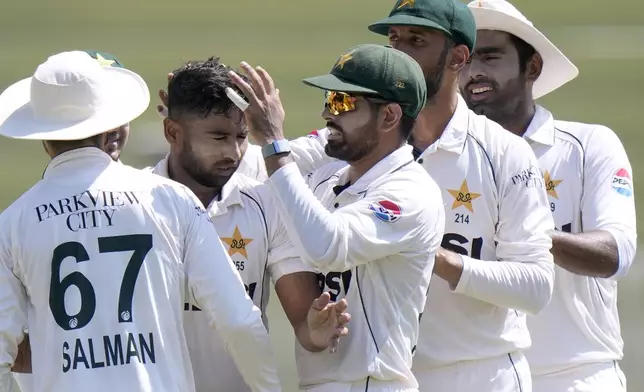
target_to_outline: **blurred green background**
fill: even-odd
[[[164,155],[165,147],[159,120],[154,110],[157,90],[164,87],[166,74],[184,61],[218,55],[226,64],[235,65],[244,59],[253,65],[261,65],[271,73],[280,89],[287,114],[287,129],[291,138],[306,133],[322,124],[319,115],[322,104],[322,94],[300,83],[301,78],[328,71],[339,54],[353,45],[372,42],[383,43],[385,38],[367,32],[367,24],[387,15],[395,1],[361,0],[295,1],[291,0],[182,1],[122,0],[101,1],[85,0],[3,0],[0,15],[0,91],[18,79],[31,76],[37,65],[50,55],[64,50],[93,49],[112,53],[129,68],[141,74],[149,85],[154,102],[146,114],[132,124],[132,139],[123,158],[125,162],[138,167],[151,165]],[[636,153],[644,140],[637,115],[643,108],[640,89],[644,86],[644,3],[634,0],[617,0],[602,2],[545,0],[536,2],[524,0],[513,3],[577,64],[581,73],[578,78],[540,101],[561,119],[605,124],[617,132],[628,150],[634,170],[636,192],[641,195],[640,168],[644,168],[644,155]],[[626,357],[622,363],[631,391],[644,391],[643,288],[640,282],[644,276],[644,268],[637,262],[631,273],[620,285],[620,306]],[[0,208],[4,208],[39,179],[48,159],[38,142],[20,142],[2,139],[0,146],[1,181]],[[273,296],[269,312],[271,330],[286,391],[295,391],[295,374],[292,361],[293,348],[290,327],[282,313],[277,298]],[[644,212],[640,207],[638,217]]]

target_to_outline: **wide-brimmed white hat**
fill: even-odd
[[[522,14],[517,8],[507,1],[503,0],[476,0],[468,4],[474,16],[477,30],[496,30],[506,32],[516,36],[528,43],[539,53],[543,60],[543,68],[541,74],[533,86],[533,98],[537,99],[551,92],[577,77],[579,73],[577,67]]]
[[[149,107],[150,97],[149,90],[143,79],[134,72],[121,68],[103,66],[84,51],[70,51],[51,56],[37,68],[33,76],[22,80],[8,87],[0,96],[0,134],[11,138],[45,140],[79,140],[103,133],[128,123],[142,114]]]

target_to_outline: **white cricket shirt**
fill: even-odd
[[[545,307],[551,297],[554,283],[554,265],[550,250],[552,243],[547,231],[554,228],[543,179],[534,153],[526,142],[485,117],[476,115],[459,95],[456,111],[439,140],[423,152],[415,152],[420,163],[441,188],[445,211],[445,232],[441,246],[462,255],[464,269],[460,282],[452,291],[447,282],[438,277],[433,278],[420,328],[420,337],[414,359],[414,374],[465,360],[477,360],[495,357],[529,347],[531,342],[526,323],[526,313],[536,313]],[[291,143],[303,174],[330,158],[325,156],[326,130],[320,130]]]
[[[458,284],[452,292],[447,282],[439,278],[432,282],[425,311],[435,316],[422,319],[418,351],[414,359],[414,373],[461,361],[491,358],[530,347],[530,338],[526,324],[526,313],[537,313],[545,307],[552,295],[554,276],[554,264],[550,250],[552,242],[547,232],[554,226],[548,205],[544,183],[534,154],[526,142],[494,122],[469,110],[460,94],[457,108],[440,139],[421,154],[418,159],[443,190],[446,218],[446,232],[442,242],[442,247],[460,254],[464,263],[464,271]]]
[[[618,244],[620,268],[616,276],[606,279],[577,275],[557,266],[554,294],[548,306],[537,316],[527,318],[533,342],[532,348],[526,352],[533,374],[550,373],[583,363],[619,360],[624,356],[617,305],[617,280],[625,275],[634,258],[636,246],[636,219],[631,166],[622,144],[613,131],[603,126],[554,120],[552,114],[542,107],[537,106],[535,115],[524,137],[529,141],[537,156],[545,179],[550,205],[557,229],[571,233],[577,233],[603,230],[612,234]]]
[[[314,271],[304,265],[289,240],[286,231],[280,219],[270,187],[236,172],[223,188],[219,200],[214,200],[206,209],[233,263],[241,276],[248,294],[264,316],[266,324],[265,312],[270,292],[270,279],[275,283],[284,275],[304,271]],[[184,305],[184,328],[194,372],[196,392],[209,392],[213,390],[242,392],[250,390],[240,374],[223,341],[210,332],[207,317],[188,295],[188,300]],[[169,178],[167,156],[154,167],[153,172],[164,177]],[[213,242],[220,242],[213,236]]]
[[[217,233],[207,215],[188,188],[162,178],[112,161],[108,155],[95,148],[82,148],[61,154],[50,162],[41,180],[2,213],[0,240],[0,391],[4,391],[10,377],[9,370],[24,330],[28,326],[31,342],[35,390],[67,391],[71,390],[181,392],[194,390],[193,376],[182,321],[185,290],[189,290],[208,315],[208,323],[227,340],[237,363],[244,363],[246,379],[259,391],[280,391],[269,340],[261,320],[261,313],[245,293],[243,283],[220,242],[211,240]]]
[[[244,155],[236,172],[245,175],[245,176],[263,183],[268,177],[262,153],[261,146],[254,145],[248,142],[248,147]]]
[[[337,161],[323,167],[304,179],[294,162],[271,174],[267,182],[272,187],[291,240],[301,252],[303,259],[325,274],[325,290],[331,293],[332,299],[347,298],[351,315],[350,334],[340,340],[337,352],[311,353],[296,345],[296,359],[301,388],[336,382],[343,383],[365,382],[370,378],[401,387],[417,388],[417,382],[411,372],[412,350],[418,338],[418,319],[424,305],[434,262],[434,255],[443,233],[444,219],[440,190],[419,164],[413,162],[410,146],[405,146],[397,150],[378,163],[353,184],[347,186],[349,168],[346,163]]]
[[[261,147],[249,143],[247,150],[236,172],[258,181],[263,182],[268,178],[264,161],[261,151]],[[31,374],[13,373],[14,377],[19,385],[21,392],[29,392],[33,390],[32,386],[33,382]],[[226,367],[221,367],[230,371],[226,375],[231,375],[236,378],[237,382],[241,382],[241,384],[235,384],[236,388],[240,388],[240,392],[244,388],[248,389],[248,387],[243,381],[235,365],[230,356],[227,357]],[[195,383],[199,392],[200,379],[196,379]],[[265,314],[265,309],[262,307],[262,314]],[[244,280],[246,287],[249,284]],[[116,163],[122,163],[119,159]],[[190,337],[188,341],[190,348]],[[209,374],[215,373],[210,371]],[[264,316],[264,321],[266,321]]]

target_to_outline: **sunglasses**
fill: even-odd
[[[361,95],[362,96],[354,96],[347,93],[334,91],[326,91],[326,99],[325,106],[333,115],[337,115],[355,110],[356,108],[356,101],[361,97],[376,104],[386,104],[391,102],[380,98]]]

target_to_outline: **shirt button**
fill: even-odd
[[[336,208],[338,208],[340,204],[339,203],[335,203],[334,206]]]
[[[423,164],[424,160],[424,158],[423,160],[422,158],[418,160],[418,162],[419,164]]]

